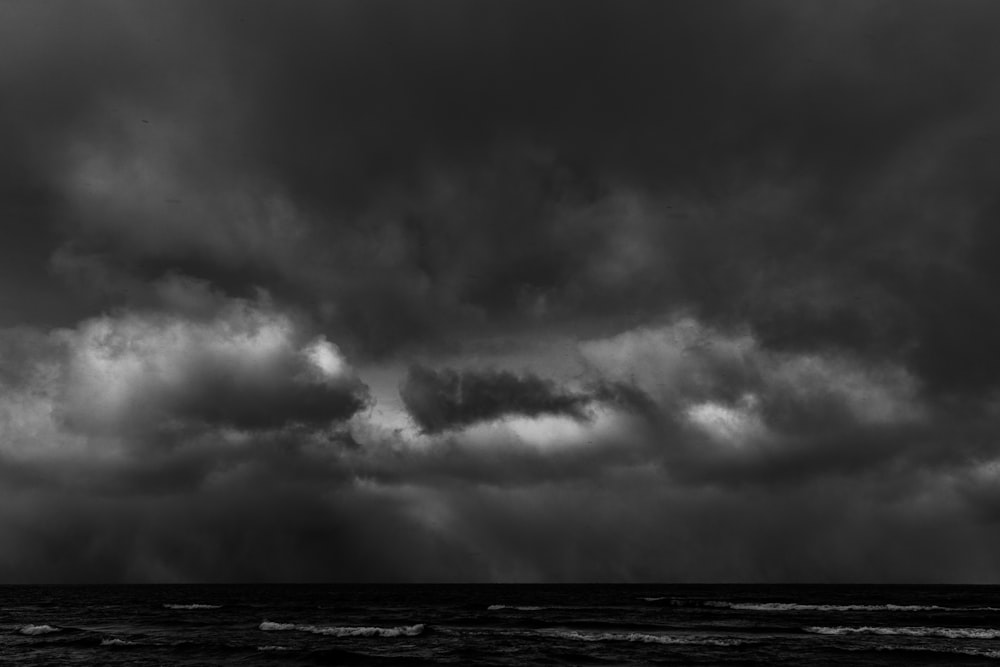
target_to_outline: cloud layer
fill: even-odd
[[[110,1],[0,4],[0,383],[0,581],[361,580],[906,580],[998,582],[999,360],[993,349],[1000,332],[996,174],[1000,51],[993,29],[1000,8],[992,2],[776,2],[763,4],[366,2],[216,3]]]

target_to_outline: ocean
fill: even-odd
[[[619,585],[140,585],[132,586],[0,586],[0,665],[321,665],[326,664],[473,665],[805,665],[1000,664],[1000,586]]]

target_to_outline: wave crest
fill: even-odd
[[[191,604],[164,604],[163,607],[168,609],[179,610],[199,610],[218,609],[222,607],[222,605],[217,605],[197,603],[193,603]]]
[[[52,633],[61,631],[60,629],[46,624],[40,625],[33,625],[29,624],[22,627],[19,631],[21,634],[28,635],[40,635]]]
[[[1000,650],[974,647],[952,646],[941,646],[931,647],[907,645],[883,645],[875,647],[877,651],[919,652],[924,653],[947,654],[953,654],[992,659],[1000,659]]]
[[[747,611],[773,611],[777,612],[794,611],[847,612],[875,612],[879,611],[900,612],[919,612],[928,611],[951,612],[967,612],[1000,611],[998,607],[949,607],[936,605],[894,604],[823,604],[772,602],[749,602],[743,603],[723,601],[707,601],[704,606]]]
[[[295,624],[289,623],[277,623],[268,621],[264,621],[259,625],[259,629],[263,631],[275,631],[294,630],[300,627]]]
[[[543,634],[565,639],[592,642],[630,642],[684,645],[733,646],[745,643],[745,640],[730,638],[690,635],[666,635],[635,632],[594,632],[572,631],[548,631]]]
[[[135,642],[130,641],[118,638],[106,638],[101,641],[101,646],[130,646],[135,645]]]
[[[954,639],[1000,639],[1000,629],[986,628],[932,627],[900,626],[811,626],[803,628],[805,632],[828,635],[847,635],[864,634],[898,636],[929,637],[940,637]]]
[[[488,606],[487,611],[498,611],[510,609],[521,611],[537,611],[545,609],[545,607],[539,606],[533,606],[527,605],[521,606],[498,604],[495,604]]]
[[[264,621],[258,626],[261,631],[299,631],[328,636],[345,637],[385,637],[416,636],[422,634],[425,629],[425,624],[417,624],[405,626],[386,627],[364,626],[322,626]]]

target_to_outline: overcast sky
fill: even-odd
[[[968,0],[683,2],[488,1],[224,2],[0,0],[0,582],[353,581],[881,581],[1000,582],[1000,2]]]

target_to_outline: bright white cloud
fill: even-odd
[[[887,363],[875,365],[842,354],[778,352],[766,349],[749,333],[730,334],[706,326],[691,318],[684,318],[659,328],[641,328],[607,339],[585,342],[580,351],[593,372],[601,377],[636,386],[668,410],[679,410],[691,421],[722,437],[763,433],[769,408],[795,412],[821,408],[842,410],[860,424],[898,424],[920,419],[923,412],[917,382],[904,368]]]
[[[290,423],[319,424],[347,419],[365,402],[365,389],[337,347],[323,336],[311,339],[290,317],[271,308],[265,301],[231,300],[211,318],[190,319],[183,315],[143,312],[126,312],[85,320],[77,328],[37,334],[52,347],[48,357],[0,362],[16,362],[31,370],[18,386],[9,388],[0,401],[0,430],[7,450],[66,449],[68,441],[88,435],[94,444],[103,439],[119,442],[143,442],[142,434],[183,425],[244,429],[279,428]]]
[[[581,354],[594,373],[609,380],[634,385],[659,402],[668,403],[699,395],[710,396],[721,383],[732,384],[732,378],[719,372],[725,370],[730,375],[743,371],[750,371],[757,349],[755,340],[748,334],[729,335],[704,326],[693,318],[685,317],[658,328],[642,327],[609,338],[585,342],[580,347]]]
[[[743,445],[754,439],[766,437],[767,431],[758,410],[757,399],[752,395],[745,395],[735,406],[718,402],[708,401],[689,406],[684,413],[688,421],[706,433],[717,442],[739,445]]]
[[[310,362],[321,378],[327,381],[340,381],[348,374],[349,370],[346,362],[338,347],[331,343],[324,337],[319,337],[303,348],[302,352]]]

